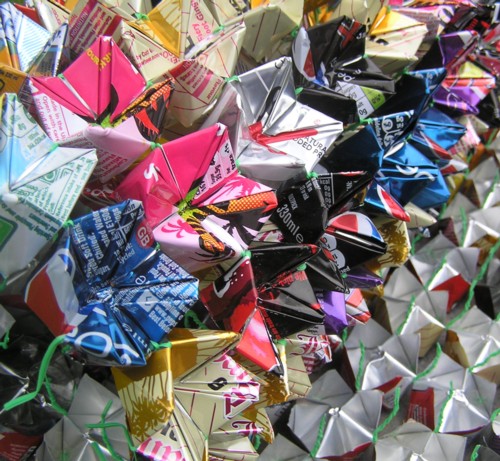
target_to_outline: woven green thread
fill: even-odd
[[[435,433],[438,433],[442,426],[444,417],[444,413],[446,406],[453,397],[453,384],[454,383],[450,382],[450,388],[449,388],[447,397],[440,409],[440,410],[437,423],[434,430]]]
[[[253,444],[256,451],[259,449],[262,442],[262,440],[259,434],[258,433],[255,437],[255,440]]]
[[[235,75],[232,76],[225,79],[225,83],[230,83],[236,81],[236,82],[240,82],[240,80],[239,76]]]
[[[185,328],[190,328],[189,323],[190,320],[195,323],[196,326],[201,329],[208,329],[208,327],[200,320],[198,316],[194,311],[190,310],[184,316],[184,324]]]
[[[416,248],[416,244],[423,238],[422,234],[417,234],[412,240],[410,250],[410,254],[413,255],[415,254]]]
[[[364,366],[366,350],[364,345],[360,340],[359,344],[360,352],[360,356],[358,372],[357,371],[355,382],[355,388],[358,392],[361,388],[361,383],[364,372]]]
[[[474,449],[472,453],[471,454],[470,461],[476,461],[479,455],[479,450],[481,446],[482,445],[477,444]]]
[[[97,456],[99,460],[100,461],[107,461],[106,458],[102,452],[100,446],[94,441],[93,440],[90,444]]]
[[[150,343],[152,347],[153,350],[155,351],[166,348],[170,348],[172,347],[172,343],[168,341],[168,342],[157,343],[157,342],[151,340]]]
[[[62,407],[59,404],[56,399],[52,389],[51,386],[51,381],[49,377],[47,376],[44,383],[47,391],[48,396],[52,406],[56,411],[65,416],[67,416],[68,412]]]
[[[490,354],[481,362],[477,364],[470,367],[469,366],[469,371],[473,373],[474,369],[479,368],[487,364],[488,361],[494,357],[500,355],[500,349],[496,351],[495,351]]]
[[[51,360],[59,345],[63,343],[65,339],[65,335],[62,335],[55,338],[49,345],[43,357],[37,379],[35,390],[32,392],[10,400],[4,404],[3,408],[5,411],[9,411],[18,406],[26,403],[36,398],[39,394],[42,388],[47,375],[48,368]]]
[[[5,333],[4,338],[0,343],[0,348],[1,348],[5,350],[9,347],[8,346],[10,338],[10,330],[7,330]]]
[[[487,257],[481,266],[478,273],[471,283],[469,289],[467,298],[463,308],[462,312],[453,319],[446,325],[446,329],[448,329],[466,314],[470,310],[472,303],[475,288],[479,282],[484,276],[490,264],[494,257],[496,252],[500,249],[500,238],[490,249]]]
[[[416,299],[415,295],[411,295],[410,302],[408,307],[406,313],[405,317],[402,323],[401,323],[396,331],[396,335],[401,335],[401,333],[405,325],[407,324],[415,306]]]
[[[459,246],[463,247],[465,242],[467,225],[468,223],[468,219],[466,214],[465,209],[462,205],[460,208],[460,214],[462,226],[462,235],[461,240]]]
[[[433,360],[426,369],[421,372],[421,373],[417,374],[413,380],[413,382],[414,382],[422,378],[431,373],[436,366],[442,353],[442,349],[439,343],[437,343],[436,346],[436,354]]]
[[[102,434],[103,440],[106,445],[106,447],[112,456],[114,458],[121,461],[123,458],[116,452],[112,446],[106,431],[109,428],[119,428],[123,430],[127,444],[131,452],[135,452],[136,449],[133,444],[129,433],[127,429],[124,425],[117,422],[106,422],[106,418],[109,411],[114,401],[109,400],[103,410],[101,414],[101,418],[99,423],[93,424],[86,424],[86,427],[90,429],[102,429]]]
[[[394,402],[394,407],[391,412],[387,417],[380,425],[376,427],[375,432],[374,430],[372,438],[373,444],[377,442],[379,434],[387,427],[397,414],[400,408],[400,399],[401,389],[399,386],[395,389]]]
[[[311,452],[312,457],[316,457],[317,454],[321,446],[325,433],[326,426],[327,422],[327,413],[326,413],[322,416],[318,429],[318,434],[315,443]]]
[[[438,274],[442,269],[446,263],[446,255],[441,258],[441,260],[439,266],[434,270],[431,276],[424,286],[424,289],[427,291]]]

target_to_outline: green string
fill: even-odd
[[[49,154],[56,150],[59,146],[59,144],[58,143],[54,143],[51,148],[50,148],[48,152]]]
[[[318,429],[318,434],[315,443],[311,452],[312,457],[315,458],[321,446],[325,433],[326,426],[327,422],[327,413],[326,413],[322,416]]]
[[[0,343],[0,348],[4,349],[5,351],[8,347],[8,345],[10,338],[10,330],[11,329],[7,330],[4,336],[4,338]]]
[[[316,172],[312,171],[306,174],[308,175],[306,176],[308,180],[310,180],[314,178],[318,178],[318,174]]]
[[[438,421],[436,426],[434,430],[435,434],[436,432],[437,434],[442,426],[444,417],[444,413],[446,406],[448,403],[453,397],[453,382],[450,382],[450,389],[448,390],[448,394],[446,399],[441,407],[438,418]]]
[[[70,219],[66,220],[63,224],[63,228],[66,229],[70,227],[73,227],[74,226],[74,222]]]
[[[400,399],[401,389],[398,385],[395,390],[394,401],[394,406],[391,412],[384,421],[380,425],[376,427],[375,432],[374,430],[372,438],[373,444],[377,442],[379,434],[387,427],[397,414],[400,408]]]
[[[460,208],[460,214],[462,226],[462,235],[459,247],[463,247],[465,242],[468,219],[466,214],[465,209],[462,205]]]
[[[148,80],[146,83],[146,89],[148,89],[152,86],[153,86],[154,83],[153,80]]]
[[[7,284],[7,279],[5,278],[3,278],[2,282],[0,284],[0,292],[1,292],[6,288]]]
[[[490,264],[494,257],[496,252],[500,249],[500,238],[490,249],[487,257],[481,266],[478,273],[471,283],[466,301],[462,311],[459,315],[452,320],[446,325],[446,329],[448,329],[466,314],[470,310],[472,303],[475,288],[479,282],[484,276]]]
[[[296,271],[305,271],[307,269],[307,265],[308,264],[304,263],[297,266]]]
[[[102,452],[100,446],[94,441],[93,440],[90,444],[94,450],[99,460],[100,461],[107,461],[106,458]]]
[[[470,367],[469,366],[469,371],[472,372],[473,372],[474,369],[479,368],[487,364],[488,361],[494,357],[500,355],[500,349],[498,349],[490,354],[481,362],[477,364]]]
[[[109,400],[103,410],[101,414],[101,419],[99,423],[90,424],[86,424],[86,427],[90,429],[102,429],[102,437],[107,449],[114,458],[118,460],[122,460],[122,457],[116,452],[112,446],[106,431],[109,428],[120,428],[123,430],[127,444],[131,452],[135,452],[136,449],[133,444],[129,433],[127,429],[123,424],[116,422],[106,422],[107,413],[108,413],[114,401]]]
[[[440,357],[442,353],[442,349],[439,343],[437,343],[436,346],[436,354],[433,360],[427,368],[420,373],[416,375],[412,382],[414,382],[422,378],[431,373],[434,368],[436,367]]]
[[[161,148],[162,146],[162,145],[153,141],[152,142],[151,140],[150,145],[151,150],[153,150],[157,148]]]
[[[480,444],[477,444],[474,449],[472,453],[471,454],[470,461],[476,461],[479,455],[479,450],[481,446]]]
[[[135,16],[136,19],[145,21],[149,20],[149,19],[148,15],[144,14],[140,12],[137,12],[132,15]]]
[[[300,29],[297,25],[290,33],[290,36],[295,39],[297,36]]]
[[[492,414],[490,420],[493,424],[493,421],[498,417],[496,416],[500,415],[500,408],[497,408]]]
[[[49,345],[43,357],[37,379],[35,391],[15,398],[5,403],[3,407],[4,411],[9,411],[16,407],[26,403],[36,398],[39,394],[46,378],[49,365],[51,360],[59,345],[63,343],[65,339],[66,335],[62,335],[55,338]]]
[[[355,388],[358,392],[361,388],[361,381],[363,376],[364,370],[364,366],[366,350],[364,345],[360,340],[359,344],[360,352],[360,356],[358,372],[357,372],[355,380]]]
[[[496,136],[497,133],[495,131],[497,130],[493,130],[489,137],[487,142],[485,143],[487,144],[484,146],[488,148],[494,140]]]
[[[297,96],[301,94],[303,92],[304,88],[302,87],[297,87],[295,90],[295,95]]]
[[[485,205],[489,195],[493,192],[495,188],[499,181],[500,177],[500,172],[497,172],[494,178],[493,182],[486,195],[484,199],[482,205],[481,203],[481,208],[484,208]]]
[[[253,444],[256,451],[259,449],[261,444],[262,440],[259,434],[258,433],[255,437],[255,440]]]
[[[198,328],[203,329],[208,329],[208,328],[199,318],[195,311],[189,310],[184,316],[184,327],[187,328],[191,328],[189,325],[189,320],[192,320]]]
[[[151,344],[153,350],[155,351],[166,348],[170,348],[172,347],[172,343],[168,341],[168,342],[157,343],[157,342],[150,340],[150,344]]]
[[[213,28],[212,34],[217,34],[225,29],[225,26],[222,24],[218,26],[214,29]]]
[[[344,345],[347,339],[348,333],[348,332],[347,328],[344,328],[341,335],[341,340]]]
[[[442,207],[438,217],[438,221],[439,220],[443,219],[443,217],[448,207],[448,202],[446,202]]]
[[[410,303],[407,309],[405,317],[403,321],[400,325],[396,331],[396,335],[401,335],[401,333],[405,325],[407,324],[415,306],[416,300],[416,299],[415,295],[412,295],[410,299]]]
[[[51,381],[49,377],[47,376],[44,383],[50,401],[52,406],[56,411],[65,416],[67,416],[68,412],[62,407],[58,404],[58,403],[51,387]]]
[[[410,251],[411,255],[414,255],[416,251],[416,245],[423,237],[423,235],[422,234],[418,234],[412,239]]]
[[[244,258],[246,257],[251,258],[252,255],[250,250],[245,250],[241,253],[241,257]]]
[[[424,286],[424,289],[427,291],[438,274],[442,269],[446,263],[446,255],[441,258],[441,260],[439,266],[435,269],[431,276]]]
[[[230,83],[235,81],[240,82],[240,80],[239,76],[235,75],[232,76],[225,79],[225,83]]]

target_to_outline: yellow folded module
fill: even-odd
[[[196,330],[177,328],[169,334],[170,342],[159,345],[144,367],[114,368],[112,370],[118,392],[126,412],[129,430],[138,453],[152,460],[164,460],[173,455],[183,459],[197,461],[208,460],[208,455],[224,446],[232,446],[253,455],[254,450],[247,436],[260,433],[259,424],[248,419],[249,414],[240,415],[258,401],[260,385],[248,371],[240,365],[227,353],[239,341],[239,334],[215,330]],[[221,440],[222,433],[220,429],[237,416],[237,422],[247,421],[236,434],[231,434],[229,439]]]

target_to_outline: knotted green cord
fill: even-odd
[[[435,427],[433,432],[438,433],[443,423],[444,415],[445,408],[448,403],[453,397],[453,382],[450,382],[450,386],[446,400],[443,403],[440,409],[440,410],[436,427]]]
[[[462,311],[459,315],[453,319],[446,325],[446,329],[448,329],[466,314],[470,309],[472,304],[472,300],[474,296],[474,292],[475,288],[479,282],[484,276],[491,262],[494,257],[496,252],[500,249],[500,237],[497,241],[490,249],[487,257],[481,266],[478,273],[471,283],[469,289],[467,298]]]
[[[59,345],[63,343],[66,337],[64,334],[55,338],[49,345],[40,365],[35,391],[10,400],[4,404],[3,408],[5,411],[9,411],[16,407],[26,403],[36,398],[40,393],[45,380],[50,362]]]
[[[146,21],[150,20],[147,14],[144,14],[140,12],[137,12],[132,15],[136,17],[136,19]]]
[[[114,449],[112,446],[106,431],[109,428],[119,428],[123,430],[125,437],[126,441],[130,451],[135,452],[136,449],[132,442],[130,435],[127,429],[123,424],[116,422],[106,422],[107,413],[108,413],[114,401],[109,400],[101,414],[101,419],[99,423],[89,424],[85,424],[88,429],[102,429],[102,437],[105,444],[112,457],[117,460],[122,461],[123,459]]]
[[[401,333],[405,325],[407,324],[415,306],[416,299],[415,295],[412,295],[410,299],[410,303],[407,309],[405,317],[403,321],[400,325],[396,331],[396,335],[401,335]]]
[[[361,383],[364,371],[364,366],[366,350],[364,345],[360,340],[359,344],[360,352],[360,356],[358,372],[357,372],[355,380],[355,388],[358,392],[361,388]]]
[[[5,332],[4,338],[0,343],[0,348],[4,349],[5,351],[8,347],[8,345],[10,338],[10,329]]]
[[[434,270],[431,276],[424,286],[424,289],[428,292],[429,288],[436,277],[446,263],[446,255],[441,258],[441,260],[439,266]]]
[[[500,349],[498,349],[490,354],[481,362],[468,368],[471,373],[475,370],[473,369],[479,368],[487,364],[488,361],[494,357],[500,355]]]
[[[235,81],[240,82],[240,80],[239,76],[236,75],[232,75],[234,76],[228,77],[225,79],[225,83],[230,83]]]
[[[184,327],[187,328],[191,328],[189,325],[189,320],[192,320],[198,328],[202,329],[207,330],[208,328],[199,318],[195,311],[189,310],[184,316]]]
[[[437,364],[442,353],[442,349],[439,343],[437,343],[436,346],[436,354],[433,360],[427,368],[420,373],[415,376],[413,380],[413,382],[414,382],[424,377],[433,371],[433,370],[437,365]]]
[[[47,376],[44,383],[51,404],[54,409],[61,414],[65,416],[69,415],[68,414],[68,413],[64,408],[60,406],[56,399],[51,387],[51,381],[49,377]]]
[[[326,413],[322,416],[318,429],[318,434],[315,443],[311,452],[312,457],[315,458],[321,446],[321,444],[325,434],[326,425],[328,416],[327,417],[327,413]]]
[[[479,450],[481,446],[482,445],[477,444],[474,449],[472,453],[471,454],[470,461],[476,461],[479,455]]]
[[[377,442],[379,434],[387,427],[397,414],[400,408],[400,401],[401,389],[398,385],[395,390],[394,399],[394,406],[391,412],[387,417],[380,425],[376,427],[375,432],[374,430],[372,438],[373,444]]]
[[[158,350],[166,348],[170,348],[172,347],[172,343],[168,341],[168,342],[157,343],[157,342],[151,340],[150,343],[154,351],[158,351]]]
[[[467,225],[468,221],[465,209],[462,205],[460,208],[460,212],[462,227],[462,235],[461,240],[459,245],[460,247],[464,247],[465,240],[466,236]]]

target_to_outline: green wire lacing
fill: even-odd
[[[472,453],[471,454],[470,461],[476,461],[479,455],[479,450],[481,446],[482,445],[477,444],[474,449]]]
[[[487,364],[488,361],[494,357],[500,355],[500,349],[498,349],[490,354],[481,362],[468,368],[469,371],[473,373],[474,369],[479,368]]]
[[[8,345],[10,338],[10,330],[7,330],[5,333],[4,338],[0,343],[0,348],[4,349],[5,351],[8,347]]]
[[[416,299],[415,295],[411,295],[410,302],[408,307],[406,313],[405,317],[403,321],[399,326],[396,331],[396,335],[401,335],[401,333],[405,325],[407,324],[415,306]]]
[[[44,383],[51,404],[54,409],[61,414],[67,417],[68,413],[64,408],[59,405],[56,399],[52,389],[51,386],[51,381],[49,377],[47,376]]]
[[[355,380],[355,388],[358,392],[361,388],[361,383],[364,371],[364,366],[366,351],[364,344],[360,341],[359,344],[360,352],[360,356],[358,372],[357,372]]]
[[[209,328],[199,319],[198,315],[194,311],[190,310],[184,316],[184,327],[187,328],[192,328],[189,324],[190,319],[198,328],[206,330]]]
[[[230,83],[235,81],[240,82],[240,79],[238,75],[234,75],[230,77],[228,77],[225,79],[225,83]]]
[[[467,298],[462,312],[453,319],[446,325],[446,329],[450,329],[451,326],[460,319],[470,310],[472,303],[475,288],[479,282],[484,276],[491,262],[494,257],[496,252],[500,249],[500,238],[490,249],[487,257],[481,266],[478,273],[471,283],[469,289]]]
[[[116,452],[111,443],[107,434],[107,429],[112,428],[119,428],[123,430],[128,447],[131,452],[135,453],[136,449],[133,444],[129,433],[127,429],[124,425],[117,422],[106,422],[106,417],[114,401],[109,400],[101,414],[101,418],[99,423],[91,424],[85,424],[88,429],[102,429],[102,438],[105,445],[112,457],[118,461],[123,461],[123,458]],[[94,450],[98,450],[102,454],[100,447],[97,444],[97,447],[93,446]]]
[[[63,343],[66,337],[64,334],[55,338],[49,345],[43,357],[37,379],[35,390],[32,392],[10,400],[3,405],[3,411],[9,411],[16,407],[26,403],[36,398],[40,393],[46,379],[49,365],[51,360],[59,345]]]
[[[460,208],[460,214],[462,226],[462,235],[459,247],[463,247],[465,242],[467,225],[467,221],[468,221],[465,209],[462,205]]]
[[[431,373],[434,368],[436,367],[440,357],[442,353],[442,349],[439,343],[437,343],[436,346],[436,354],[433,360],[425,370],[418,374],[414,377],[413,382],[414,382],[424,377],[430,373]]]
[[[383,422],[378,426],[376,428],[373,433],[372,439],[373,443],[377,442],[379,434],[387,427],[397,414],[400,408],[400,401],[401,389],[398,385],[395,390],[394,401],[394,406],[391,412]]]
[[[444,413],[446,406],[453,397],[453,384],[454,383],[450,382],[450,386],[446,400],[443,403],[440,409],[440,410],[437,423],[434,429],[435,434],[436,432],[437,434],[442,426],[444,417]]]
[[[255,437],[254,443],[253,444],[256,451],[258,450],[262,442],[262,440],[259,434],[258,433]]]
[[[158,350],[166,348],[170,348],[172,347],[172,343],[168,341],[166,342],[158,343],[154,341],[150,341],[151,346],[154,351],[158,351]]]
[[[325,434],[326,425],[327,421],[327,413],[326,413],[322,416],[318,429],[318,434],[314,445],[312,450],[311,451],[311,456],[314,458],[317,454],[319,450]]]

